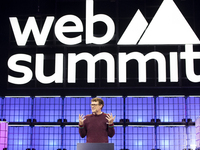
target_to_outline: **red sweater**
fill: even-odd
[[[81,127],[79,124],[79,133],[82,138],[85,138],[83,137],[87,136],[87,143],[108,143],[108,136],[111,137],[113,137],[115,133],[114,126],[114,124],[110,125],[107,124],[107,119],[105,118],[107,114],[103,113],[99,115],[93,115],[93,114],[85,116],[86,120],[85,120],[83,125]]]

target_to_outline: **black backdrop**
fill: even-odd
[[[59,95],[63,96],[70,95],[90,95],[94,96],[101,95],[164,95],[195,95],[199,94],[199,83],[192,83],[187,79],[185,71],[185,61],[183,60],[179,61],[179,81],[175,83],[170,82],[169,75],[169,52],[178,52],[179,55],[184,49],[183,45],[160,46],[156,45],[148,46],[119,46],[116,44],[132,18],[139,8],[149,24],[163,1],[159,0],[94,0],[94,14],[105,14],[111,17],[115,24],[115,34],[112,40],[103,45],[85,44],[85,32],[82,33],[83,38],[81,43],[73,46],[65,45],[57,40],[54,33],[54,26],[56,21],[61,17],[68,14],[73,14],[80,18],[83,24],[84,32],[85,30],[85,0],[20,0],[16,1],[12,0],[6,0],[0,6],[0,15],[1,19],[0,24],[0,34],[1,52],[0,67],[1,71],[0,76],[0,96],[13,95],[28,95],[32,96],[39,95]],[[34,75],[29,83],[22,85],[15,85],[8,82],[8,74],[13,75],[20,75],[8,69],[7,60],[13,55],[19,53],[28,54],[32,56],[32,63],[26,63],[22,65],[30,67],[34,74],[35,60],[35,53],[41,53],[45,54],[45,75],[51,75],[54,71],[54,57],[55,53],[64,53],[64,78],[62,84],[53,83],[45,85],[38,82]],[[118,83],[118,73],[117,57],[119,52],[124,52],[129,53],[135,51],[142,52],[144,55],[151,52],[156,51],[160,52],[165,56],[167,65],[167,81],[163,83],[158,82],[157,67],[156,61],[150,60],[147,64],[147,83],[138,83],[138,65],[136,61],[131,61],[127,66],[127,83]],[[67,83],[67,54],[72,52],[78,54],[83,52],[87,52],[93,55],[103,52],[107,52],[113,55],[115,59],[115,83],[106,83],[106,71],[107,67],[105,61],[100,61],[96,64],[95,83],[86,83],[87,71],[86,64],[83,60],[77,64],[77,74],[76,83]],[[21,47],[17,46],[10,24],[9,17],[18,17],[22,30],[29,16],[34,16],[36,19],[39,27],[41,28],[47,16],[54,16],[55,20],[47,40],[45,46],[37,46],[32,35],[29,38],[26,46]],[[174,0],[176,4],[194,31],[199,38],[200,36],[200,13],[199,8],[200,4],[199,0]],[[95,29],[94,33],[98,36],[106,32],[106,25],[100,22],[95,24]],[[196,74],[200,74],[199,64],[199,60],[196,60],[194,69]],[[200,51],[200,46],[194,46],[194,51]],[[74,36],[72,33],[67,36]]]

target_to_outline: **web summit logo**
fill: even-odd
[[[199,40],[177,7],[173,1],[174,0],[164,0],[162,4],[151,22],[149,27],[147,22],[139,10],[137,12],[133,18],[131,22],[121,38],[118,43],[120,45],[125,45],[129,44],[132,45],[136,44],[141,45],[157,45],[161,44],[166,45],[170,44],[170,45],[174,44],[178,45],[179,44],[200,44]]]
[[[200,59],[200,52],[193,52],[193,44],[200,44],[199,40],[176,5],[172,0],[164,0],[154,17],[149,25],[139,9],[134,16],[126,29],[118,41],[117,45],[185,45],[185,52],[180,52],[180,59],[185,59],[186,67],[186,75],[189,81],[194,82],[200,82],[200,75],[196,75],[194,69],[194,59]],[[68,53],[67,78],[67,83],[76,83],[76,65],[78,61],[83,60],[87,61],[87,83],[95,83],[95,63],[100,60],[105,60],[107,64],[107,83],[115,83],[115,67],[118,63],[118,79],[119,83],[126,83],[127,77],[126,73],[127,71],[127,62],[134,59],[138,61],[138,82],[146,82],[146,62],[154,58],[158,63],[158,82],[166,82],[166,60],[164,55],[160,52],[154,51],[145,55],[140,52],[133,52],[129,53],[119,52],[118,57],[118,61],[116,64],[114,57],[109,52],[103,52],[99,53],[94,56],[87,52],[77,54],[75,53]],[[94,4],[93,0],[86,0],[86,13],[85,36],[85,44],[98,44],[100,45],[105,44],[113,38],[115,31],[115,25],[112,19],[108,16],[104,14],[98,14],[94,15]],[[54,20],[54,16],[48,16],[45,21],[41,33],[39,30],[36,22],[35,17],[29,17],[23,31],[21,30],[17,17],[9,17],[11,26],[18,46],[25,46],[31,31],[32,31],[37,46],[45,45],[49,33]],[[76,15],[65,15],[56,21],[54,29],[55,35],[60,42],[66,45],[75,45],[82,42],[82,35],[80,34],[75,37],[68,37],[63,33],[72,33],[76,32],[80,33],[84,31],[82,21]],[[48,84],[53,82],[58,83],[63,83],[63,63],[64,63],[63,59],[64,55],[61,53],[55,54],[55,73],[50,76],[44,76],[44,54],[39,53],[35,57],[35,76],[38,81],[44,84]],[[8,59],[8,66],[10,70],[24,74],[24,77],[15,77],[8,74],[8,82],[15,84],[25,84],[32,80],[33,72],[29,67],[17,64],[18,61],[24,61],[31,63],[32,56],[25,54],[15,54]],[[178,52],[169,52],[170,82],[178,82],[179,78],[178,67]],[[101,37],[94,37],[94,23],[103,22],[107,27],[106,33]],[[75,26],[65,26],[65,22],[73,22]]]

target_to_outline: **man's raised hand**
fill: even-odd
[[[83,125],[84,120],[86,119],[84,115],[83,117],[83,113],[81,116],[79,113],[79,125]]]
[[[116,116],[113,117],[112,112],[111,114],[107,114],[106,117],[106,118],[108,121],[107,125],[108,124],[113,124],[114,120]]]

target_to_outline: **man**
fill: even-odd
[[[108,136],[111,137],[113,137],[115,133],[114,127],[114,123],[113,122],[116,116],[113,117],[112,113],[110,114],[106,114],[102,112],[102,109],[104,105],[104,101],[100,98],[93,98],[91,101],[91,106],[92,114],[84,116],[79,114],[79,133],[82,138],[85,138],[83,137],[87,136],[87,143],[108,143]]]

